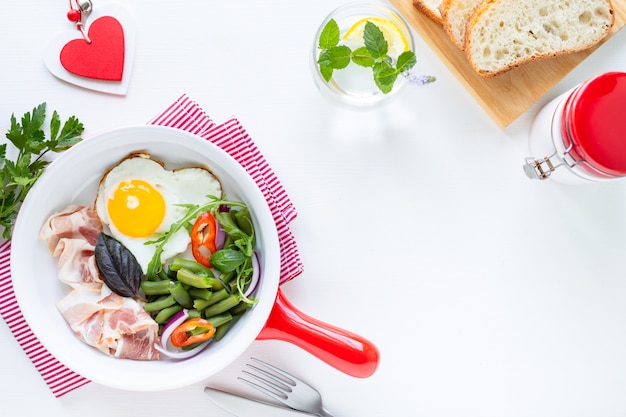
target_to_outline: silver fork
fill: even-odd
[[[256,358],[250,358],[259,365],[247,364],[247,366],[256,373],[244,370],[241,372],[251,379],[237,378],[268,396],[296,410],[310,413],[322,417],[334,417],[323,406],[321,395],[317,390],[303,381],[284,371],[274,366]]]

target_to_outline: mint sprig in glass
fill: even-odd
[[[329,15],[320,27],[314,45],[312,65],[318,86],[324,95],[342,103],[358,107],[367,107],[387,101],[400,90],[407,80],[419,80],[421,85],[435,81],[433,77],[416,76],[412,71],[417,62],[413,47],[412,35],[405,21],[391,8],[380,3],[358,1],[342,6]]]

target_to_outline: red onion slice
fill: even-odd
[[[217,249],[218,250],[222,249],[225,241],[226,234],[223,229],[222,225],[217,220],[216,223],[216,230],[215,245]]]

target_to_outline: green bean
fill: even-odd
[[[188,291],[191,296],[195,299],[209,300],[212,296],[213,292],[208,289],[204,289],[190,288]]]
[[[238,305],[241,300],[240,295],[233,295],[225,299],[206,308],[203,312],[205,317],[209,317],[217,315],[227,311],[232,308]]]
[[[198,299],[194,300],[194,308],[199,310],[203,310],[210,306],[223,300],[228,298],[229,294],[226,289],[223,289],[218,291],[213,293],[213,294],[208,300]]]
[[[162,280],[169,280],[170,277],[162,270],[158,273],[158,277]]]
[[[216,278],[209,277],[208,280],[211,286],[210,288],[214,290],[220,290],[224,288],[224,284],[220,279]]]
[[[226,312],[221,314],[210,317],[209,316],[206,320],[208,321],[216,328],[232,320],[234,318],[233,317],[230,313]]]
[[[228,272],[224,272],[220,273],[219,278],[222,282],[226,283],[230,283],[235,278],[237,274],[236,271],[232,271]]]
[[[208,276],[202,275],[197,274],[185,268],[182,268],[177,271],[177,279],[181,282],[187,285],[197,288],[211,288],[211,283]]]
[[[177,303],[188,309],[193,307],[193,301],[188,291],[184,287],[180,281],[172,282],[169,288],[169,293],[173,296]]]
[[[169,286],[173,282],[169,280],[155,281],[150,281],[144,280],[140,285],[143,292],[147,295],[164,295],[169,294]]]
[[[188,309],[187,315],[188,313],[188,318],[200,318],[201,316],[201,312],[196,309],[195,309],[191,308],[193,309]]]
[[[170,264],[170,270],[177,271],[184,268],[199,275],[213,276],[212,270],[203,265],[197,262],[192,260],[188,260],[177,257],[173,259],[171,266]]]
[[[165,308],[159,311],[159,313],[155,316],[154,320],[159,324],[163,324],[168,321],[171,317],[181,311],[184,308],[180,305],[176,304],[173,305]]]
[[[209,327],[203,326],[197,326],[187,332],[192,336],[198,335],[202,334],[210,332],[209,331]]]
[[[238,319],[240,317],[237,317],[232,320],[218,327],[217,328],[215,333],[212,339],[216,342],[222,339],[227,332],[229,331]]]
[[[250,304],[246,303],[240,303],[240,304],[230,309],[229,312],[233,315],[240,315],[244,313],[250,308]]]
[[[170,306],[175,305],[176,301],[172,295],[162,297],[154,301],[144,304],[144,310],[149,313],[158,311]]]

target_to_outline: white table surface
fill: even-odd
[[[618,33],[515,122],[503,130],[494,123],[417,35],[418,68],[439,78],[434,85],[412,89],[385,108],[372,112],[353,112],[336,108],[320,96],[309,73],[309,54],[313,35],[322,20],[341,0],[183,2],[171,0],[137,0],[125,2],[137,21],[137,45],[128,95],[122,97],[88,91],[57,80],[43,65],[45,39],[72,26],[65,18],[68,1],[3,1],[0,6],[0,130],[7,131],[11,112],[20,116],[44,100],[64,118],[74,114],[86,125],[85,138],[116,127],[143,124],[186,92],[218,122],[237,115],[275,170],[300,212],[292,227],[300,248],[306,272],[283,288],[291,302],[308,314],[371,339],[381,351],[380,367],[371,378],[358,379],[344,375],[296,347],[283,342],[257,341],[223,372],[191,387],[156,393],[125,392],[92,383],[56,400],[4,324],[0,320],[0,415],[5,416],[228,416],[203,396],[204,383],[245,391],[235,379],[249,355],[272,361],[311,382],[322,392],[327,408],[337,416],[471,416],[492,417],[626,416],[626,239],[626,181],[574,187],[526,179],[521,167],[527,153],[527,131],[536,111],[551,98],[592,76],[608,70],[626,70],[626,32]]]

